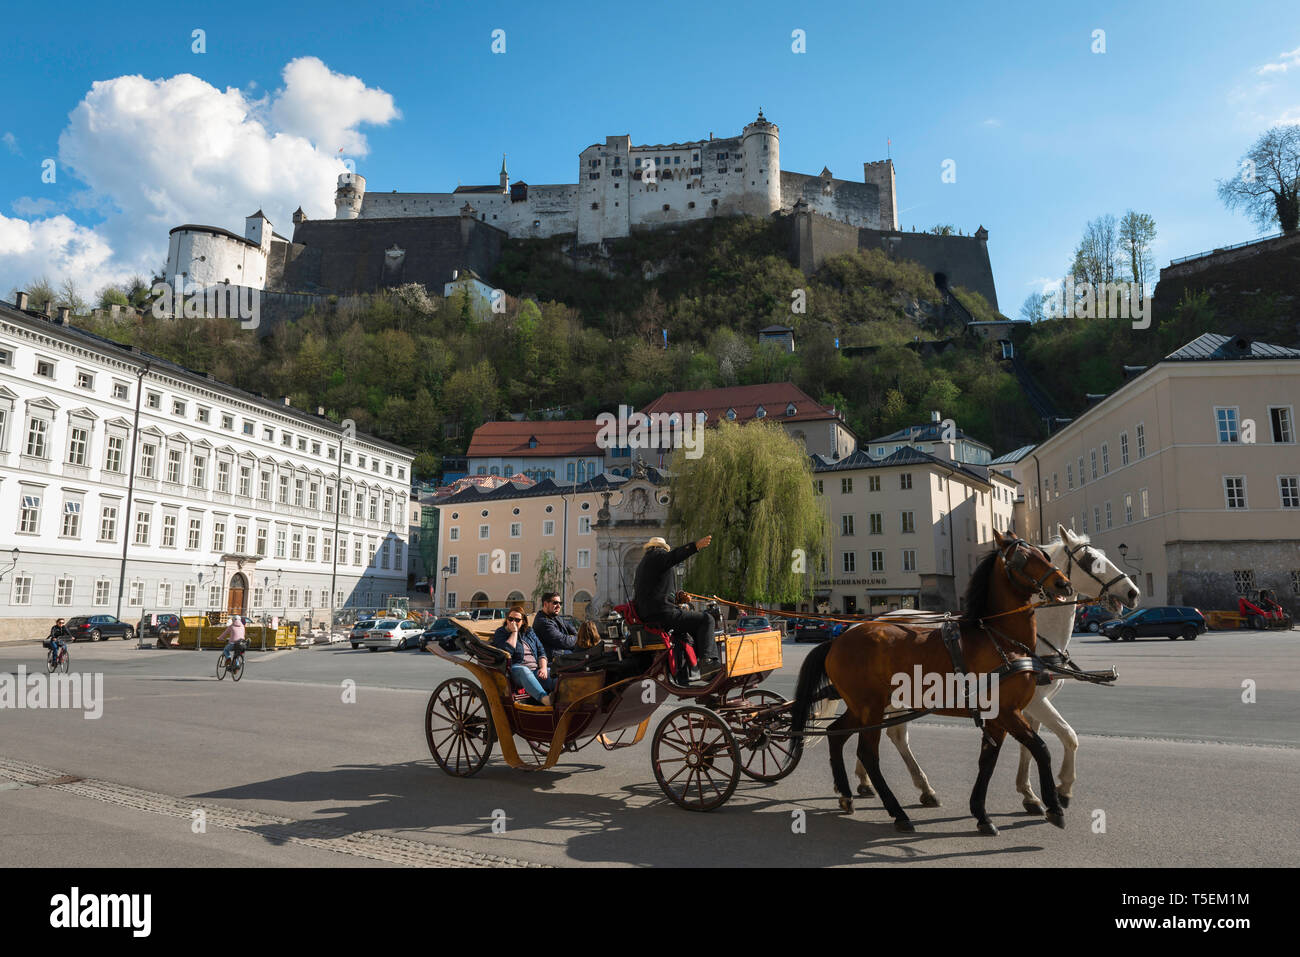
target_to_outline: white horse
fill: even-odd
[[[1105,600],[1116,610],[1121,605],[1134,608],[1141,596],[1137,585],[1107,559],[1102,551],[1089,543],[1089,538],[1058,525],[1059,538],[1042,547],[1052,563],[1064,573],[1079,596]],[[1059,738],[1065,750],[1058,785],[1058,797],[1062,806],[1068,806],[1076,778],[1074,757],[1078,747],[1078,735],[1050,702],[1066,681],[1054,680],[1049,684],[1039,686],[1033,700],[1022,711],[1034,731],[1044,724]],[[1065,604],[1058,607],[1044,606],[1035,610],[1037,635],[1064,654],[1073,631],[1076,605]],[[940,807],[939,798],[910,749],[908,738],[908,722],[886,728],[886,733],[895,745],[921,795],[921,805],[928,807]],[[1022,745],[1016,785],[1026,812],[1042,815],[1044,809],[1029,783],[1030,753]],[[906,619],[914,623],[933,622],[937,629],[946,616],[940,613],[899,610],[880,617]],[[874,794],[863,766],[859,761],[854,771],[859,780],[858,793],[865,796]],[[1040,657],[1049,658],[1057,653],[1045,645],[1037,649]]]

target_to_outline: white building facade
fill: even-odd
[[[194,614],[211,611],[324,622],[332,607],[381,605],[388,595],[406,594],[411,451],[368,435],[347,433],[328,419],[253,395],[182,367],[6,304],[0,304],[0,638],[41,636],[55,617],[110,613],[132,623],[149,611]]]

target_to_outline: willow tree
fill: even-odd
[[[809,594],[815,574],[828,547],[828,524],[814,488],[810,461],[804,448],[778,424],[759,420],[741,427],[725,421],[702,436],[699,458],[689,458],[679,449],[673,457],[668,525],[675,544],[713,535],[712,544],[691,560],[684,585],[690,591],[750,603],[774,604],[794,602]]]

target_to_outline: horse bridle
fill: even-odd
[[[1048,567],[1046,572],[1036,581],[1024,570],[1029,558],[1029,553],[1021,548],[1033,548],[1025,540],[1014,538],[999,550],[1008,579],[1013,586],[1017,584],[1012,574],[1019,574],[1028,583],[1032,594],[1036,594],[1046,599],[1046,594],[1043,587],[1047,580],[1061,571],[1044,555],[1044,560]]]
[[[1109,596],[1110,587],[1127,578],[1127,576],[1121,572],[1114,578],[1109,581],[1103,581],[1088,568],[1074,555],[1078,551],[1088,549],[1089,544],[1085,542],[1071,547],[1066,541],[1067,566],[1064,575],[1069,580],[1071,566],[1076,563],[1080,565],[1081,570],[1101,586],[1101,590],[1093,601],[1099,601]]]

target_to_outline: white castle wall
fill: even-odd
[[[174,288],[182,288],[186,284],[209,285],[227,283],[259,289],[265,289],[267,266],[267,250],[230,236],[203,230],[177,230],[170,234],[165,280]]]

